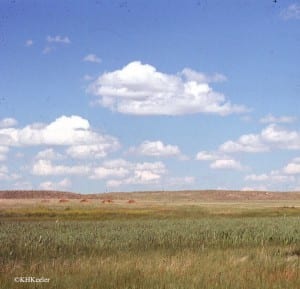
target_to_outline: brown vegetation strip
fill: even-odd
[[[125,200],[170,200],[176,199],[177,200],[202,201],[231,201],[274,200],[300,200],[300,192],[280,192],[258,191],[237,191],[215,190],[172,191],[152,191],[130,192],[118,192],[90,194],[81,194],[69,192],[53,191],[43,191],[7,190],[5,191],[0,191],[0,199],[86,199],[84,198],[91,199],[110,200],[114,199]]]

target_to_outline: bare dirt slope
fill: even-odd
[[[171,200],[184,201],[233,201],[270,200],[268,201],[277,200],[300,200],[300,192],[279,192],[257,191],[236,191],[214,190],[175,191],[162,191],[140,192],[117,192],[109,193],[87,194],[80,194],[71,192],[51,191],[26,191],[18,190],[12,191],[6,190],[8,191],[0,191],[0,199],[77,199],[84,198],[107,199],[113,199],[126,200],[131,199],[140,200],[173,201]]]

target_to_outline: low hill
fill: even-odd
[[[219,190],[187,190],[185,191],[163,191],[141,192],[115,193],[107,193],[104,195],[108,198],[117,199],[137,199],[151,200],[170,201],[174,200],[179,201],[233,201],[262,200],[300,200],[300,192],[281,192],[259,191],[241,191]]]
[[[81,194],[72,192],[52,191],[43,191],[7,190],[5,191],[0,191],[0,199],[76,199],[85,198],[108,199],[117,199],[122,200],[133,199],[137,200],[174,201],[229,201],[274,200],[300,200],[300,192],[280,192],[258,191],[237,191],[215,190],[168,191],[155,191],[133,192],[115,192],[109,193],[87,194]]]
[[[6,190],[4,191],[0,191],[0,199],[44,199],[42,198],[49,199],[53,198],[58,199],[64,198],[73,199],[77,199],[81,197],[81,195],[76,193],[59,191],[55,191],[41,190],[37,191],[33,190]]]

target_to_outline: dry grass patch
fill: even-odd
[[[101,201],[103,202],[101,203],[105,203],[103,204],[108,203],[113,203],[113,200],[111,199],[105,199]]]

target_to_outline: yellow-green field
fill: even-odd
[[[300,200],[242,200],[202,201],[192,195],[188,197],[167,197],[160,195],[156,198],[151,195],[138,198],[134,195],[123,195],[122,199],[108,195],[105,203],[100,199],[88,199],[84,203],[79,199],[68,199],[63,202],[58,199],[0,199],[0,288],[54,288],[65,289],[100,288],[107,289],[130,288],[142,289],[151,288],[226,288],[230,289],[241,288],[249,289],[254,288],[300,288]],[[13,278],[22,276],[41,277],[50,278],[49,283],[16,283]],[[127,202],[134,197],[134,202]]]

